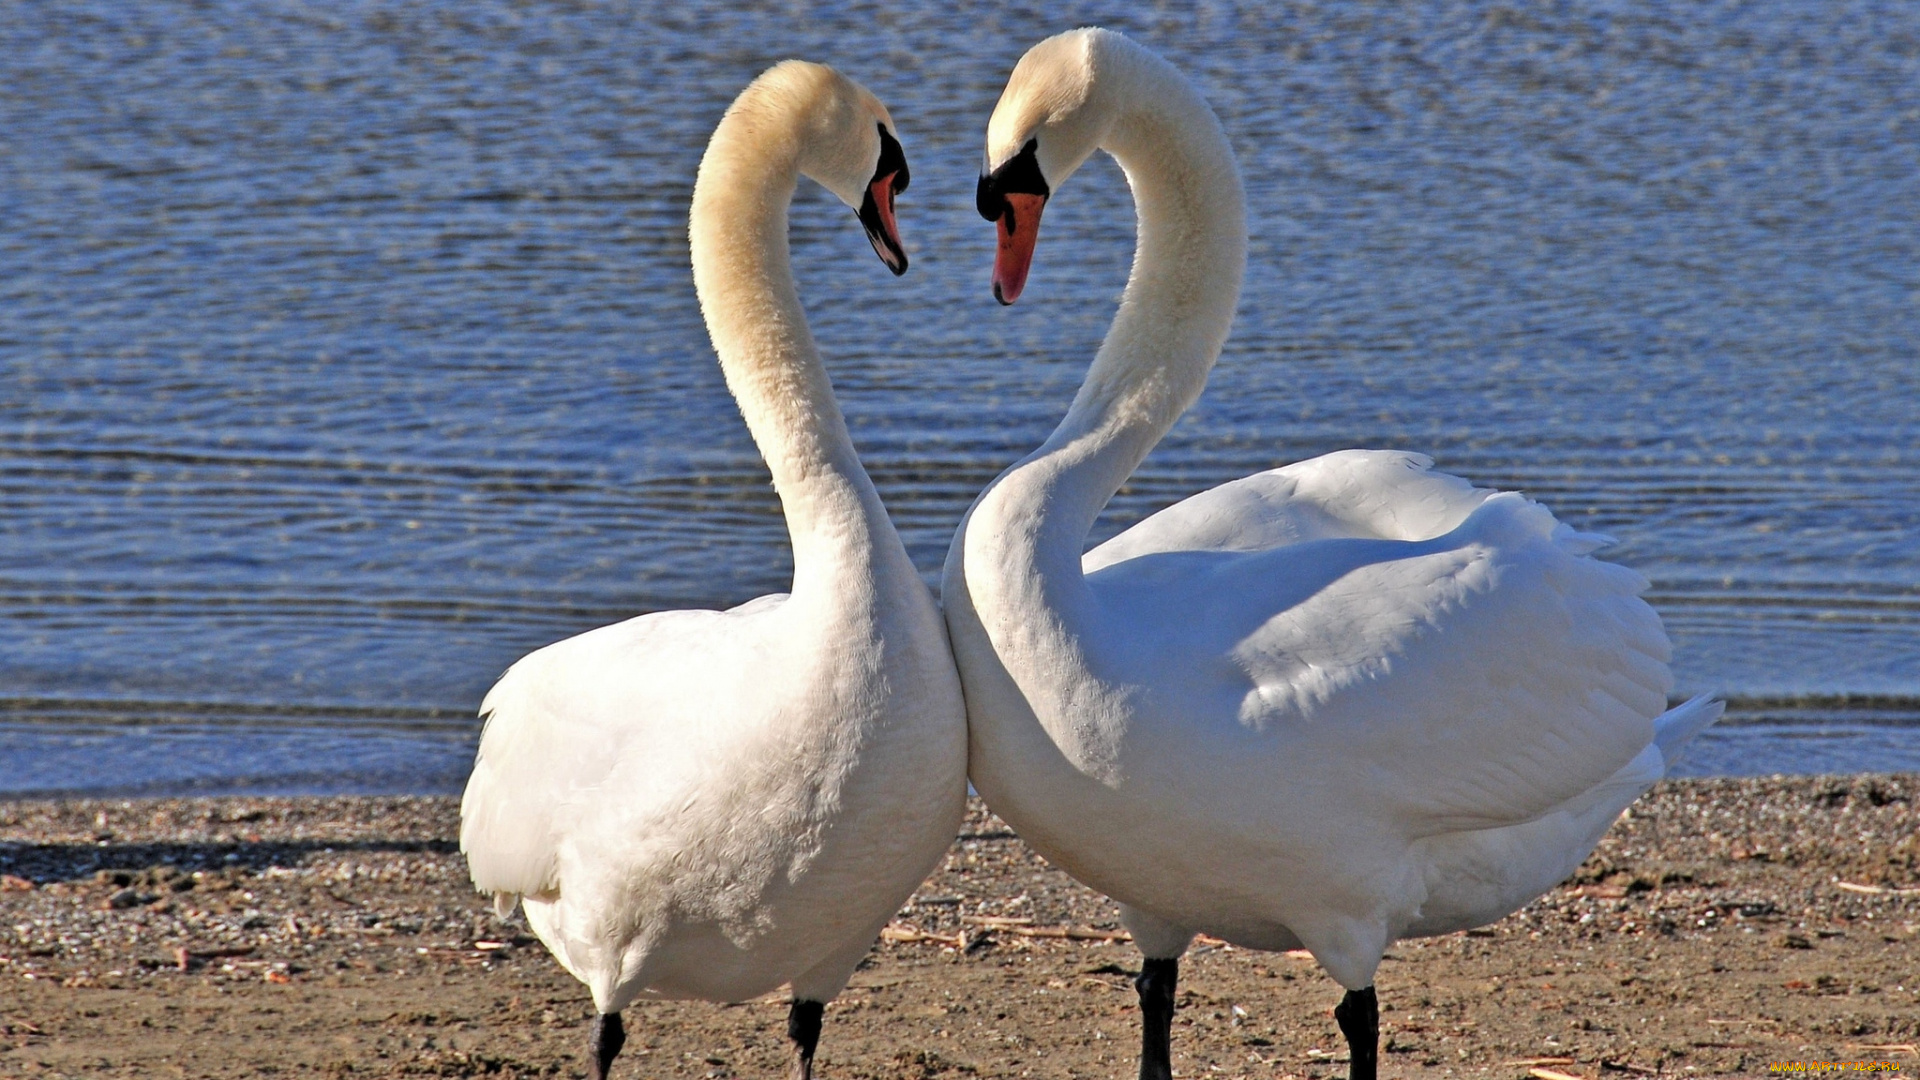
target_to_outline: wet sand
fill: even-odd
[[[0,803],[0,1077],[582,1076],[589,998],[515,919],[502,924],[467,887],[453,799],[240,798]],[[1634,807],[1569,883],[1487,930],[1395,945],[1379,974],[1384,1076],[1607,1077],[1765,1074],[1773,1061],[1885,1061],[1920,1071],[1920,775],[1669,781]],[[1131,978],[1139,957],[1120,937],[1113,906],[1033,856],[1004,825],[977,806],[945,864],[912,900],[828,1015],[816,1070],[819,1078],[1132,1077],[1138,1032]],[[1179,1077],[1345,1077],[1344,1047],[1330,1013],[1341,991],[1306,957],[1250,952],[1203,940],[1183,965],[1173,1059]],[[614,1075],[712,1080],[786,1076],[783,998],[741,1004],[641,1003],[626,1013],[630,1041]]]

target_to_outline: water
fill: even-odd
[[[1240,154],[1252,204],[1252,258],[1237,327],[1208,392],[1112,505],[1101,537],[1194,489],[1348,445],[1417,448],[1478,483],[1526,489],[1574,523],[1618,538],[1610,556],[1645,571],[1674,639],[1680,690],[1730,694],[1731,722],[1703,738],[1688,767],[1722,773],[1920,768],[1920,252],[1920,8],[1896,2],[1662,7],[1606,3],[1227,6],[1047,5],[1046,18],[923,2],[682,11],[669,5],[454,3],[0,3],[0,791],[457,790],[470,759],[478,699],[508,662],[540,644],[648,609],[731,604],[784,586],[789,567],[779,510],[710,355],[690,286],[683,228],[694,166],[720,110],[755,73],[790,54],[837,63],[891,103],[915,176],[900,211],[915,269],[896,283],[875,260],[849,211],[808,185],[794,211],[795,268],[857,440],[916,558],[931,577],[969,498],[1058,419],[1104,329],[1131,253],[1131,207],[1116,167],[1096,159],[1051,207],[1028,296],[1003,311],[987,295],[992,230],[971,209],[985,119],[1018,53],[1049,32],[1098,21],[1148,41],[1201,83]]]

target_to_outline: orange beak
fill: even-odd
[[[894,206],[896,193],[905,187],[897,172],[889,172],[875,177],[869,186],[858,214],[876,253],[896,276],[904,273],[908,267],[908,260],[899,235]]]
[[[908,259],[901,242],[895,215],[895,197],[909,186],[910,172],[901,146],[884,124],[876,124],[880,147],[878,164],[865,192],[857,214],[877,255],[896,277],[908,269]]]
[[[1028,276],[1037,240],[1041,216],[1047,197],[1041,194],[1010,193],[1003,196],[1004,210],[997,223],[998,242],[993,277],[993,293],[1001,305],[1012,305],[1022,293]]]

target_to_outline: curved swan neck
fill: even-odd
[[[1107,501],[1200,393],[1230,329],[1246,263],[1246,200],[1230,144],[1206,101],[1176,68],[1117,35],[1096,53],[1095,103],[1112,113],[1100,145],[1120,163],[1134,195],[1138,222],[1135,258],[1117,315],[1066,417],[1028,462],[1045,469],[1050,533],[1076,565],[1087,533]]]
[[[796,593],[812,567],[852,548],[866,552],[881,535],[897,537],[858,457],[813,339],[792,278],[788,242],[788,210],[800,173],[804,119],[786,98],[749,92],[734,104],[715,131],[701,164],[693,195],[689,235],[696,291],[726,382],[770,471],[783,507],[794,550]]]

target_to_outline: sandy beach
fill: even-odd
[[[580,1076],[589,1000],[516,919],[501,923],[469,888],[456,844],[457,802],[442,798],[239,798],[0,803],[0,1077]],[[1487,930],[1395,945],[1380,972],[1384,1076],[1611,1077],[1766,1074],[1774,1061],[1881,1061],[1920,1071],[1920,839],[1914,808],[1920,775],[1669,781],[1633,807],[1570,883]],[[1138,962],[1108,903],[1040,860],[978,805],[943,866],[903,911],[828,1015],[817,1068],[820,1078],[1131,1077],[1138,1023],[1130,977]],[[1307,957],[1250,952],[1202,940],[1183,966],[1173,1061],[1181,1077],[1345,1077],[1344,1048],[1330,1013],[1340,991]],[[626,1013],[631,1042],[615,1076],[725,1080],[786,1075],[783,998],[738,1004],[642,1003]]]

